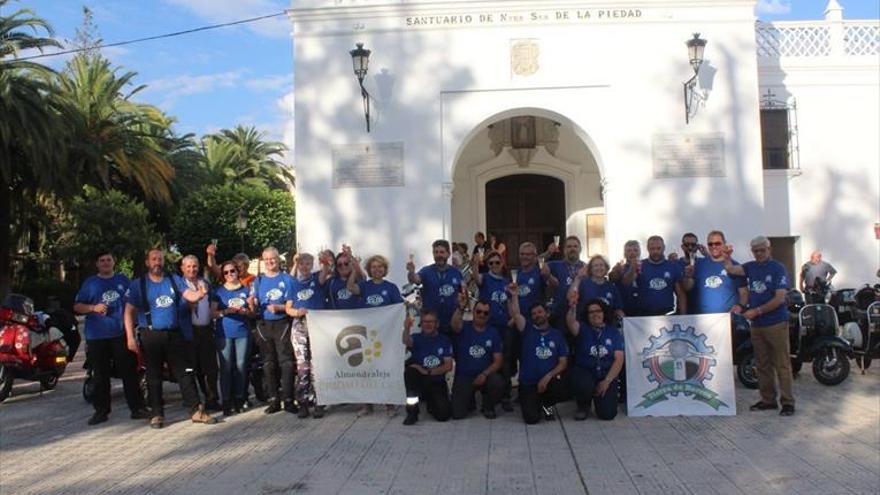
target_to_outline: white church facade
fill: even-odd
[[[837,286],[871,283],[880,262],[880,42],[880,20],[847,21],[838,0],[830,0],[823,21],[756,24],[753,0],[520,1],[298,0],[290,12],[294,39],[297,238],[306,250],[348,242],[364,255],[383,253],[392,260],[391,280],[404,282],[404,265],[411,252],[419,265],[431,262],[430,242],[440,238],[471,243],[474,231],[494,232],[507,244],[513,264],[518,243],[528,240],[545,247],[555,235],[576,235],[583,240],[584,256],[600,253],[619,260],[625,241],[661,234],[672,251],[683,233],[723,229],[741,261],[749,259],[748,240],[761,233],[773,239],[775,257],[794,270],[817,248],[839,271]],[[358,42],[371,53],[362,88],[353,70],[352,52]],[[700,65],[693,63],[687,45],[696,35],[705,43]]]

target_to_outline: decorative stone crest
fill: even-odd
[[[537,40],[531,39],[511,40],[511,73],[515,76],[526,77],[535,74],[540,68],[539,62],[540,48]]]

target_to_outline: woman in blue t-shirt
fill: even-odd
[[[249,290],[241,284],[236,263],[228,261],[221,265],[221,270],[225,283],[216,287],[211,298],[211,314],[216,320],[216,339],[220,369],[220,377],[222,400],[222,409],[225,417],[241,411],[247,400],[247,362],[250,350],[249,320],[252,315],[247,304]]]
[[[363,281],[363,276],[357,268],[358,261],[354,259],[348,246],[343,246],[343,251],[339,252],[335,257],[333,273],[327,283],[327,309],[355,309],[364,307],[362,298],[352,293],[347,286],[350,276],[357,271],[357,282]]]
[[[576,339],[576,350],[574,364],[570,371],[570,377],[577,405],[575,420],[583,420],[587,418],[591,403],[595,406],[596,415],[600,420],[613,420],[617,413],[619,377],[624,365],[624,339],[616,328],[608,324],[610,310],[603,300],[597,298],[587,302],[579,320],[576,311],[576,304],[572,304],[567,315],[567,323],[569,331]]]

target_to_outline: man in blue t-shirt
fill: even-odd
[[[502,338],[499,330],[489,324],[491,309],[487,301],[478,301],[473,308],[473,321],[463,321],[462,314],[467,303],[467,296],[462,293],[459,297],[459,304],[452,316],[451,325],[456,338],[456,364],[452,395],[452,419],[462,419],[466,417],[471,408],[475,391],[480,390],[482,394],[482,414],[488,419],[496,419],[495,405],[501,400],[504,389],[504,380],[500,372],[503,364],[503,355]]]
[[[184,403],[192,413],[191,420],[196,423],[213,424],[217,421],[207,414],[200,400],[193,373],[193,367],[188,350],[187,340],[191,339],[191,316],[189,303],[197,303],[208,295],[204,287],[194,290],[188,289],[183,277],[164,272],[165,254],[162,249],[154,248],[147,253],[146,262],[147,274],[131,282],[126,297],[124,320],[128,348],[133,352],[139,351],[136,335],[136,328],[139,332],[146,368],[146,376],[152,416],[149,426],[161,429],[164,425],[164,404],[162,391],[163,367],[167,363],[177,379]]]
[[[127,349],[123,319],[125,301],[124,297],[130,282],[126,275],[114,273],[115,261],[113,254],[103,250],[96,257],[97,274],[86,279],[76,296],[73,308],[76,313],[86,315],[85,326],[85,333],[87,344],[87,360],[94,385],[94,394],[92,402],[95,412],[88,421],[89,426],[107,421],[111,408],[110,386],[111,368],[115,365],[117,375],[122,379],[126,401],[130,410],[132,419],[150,419],[149,412],[145,409],[137,369],[136,355]]]
[[[566,312],[568,307],[567,302],[568,291],[577,274],[586,264],[580,260],[581,250],[581,242],[577,236],[568,236],[564,241],[564,259],[546,262],[542,268],[542,275],[548,286],[553,292],[553,297],[550,320],[551,325],[560,327],[564,325]],[[555,245],[551,245],[551,250],[556,249]]]
[[[411,350],[411,356],[405,367],[404,380],[407,393],[406,407],[407,415],[403,423],[405,425],[412,425],[418,422],[420,397],[424,397],[427,402],[427,411],[438,421],[443,422],[450,418],[452,411],[445,375],[453,369],[453,355],[452,344],[449,337],[438,332],[438,317],[434,310],[422,310],[420,314],[421,333],[411,334],[412,319],[407,317],[403,341],[404,345]]]
[[[691,314],[730,313],[741,313],[744,309],[748,299],[748,291],[745,277],[732,275],[725,269],[726,258],[724,252],[726,241],[723,232],[716,230],[709,233],[707,237],[707,257],[694,259],[694,285],[689,294],[688,306]],[[738,267],[739,263],[731,259],[733,265]]]
[[[458,295],[462,287],[463,277],[460,271],[448,264],[450,253],[450,246],[448,241],[442,239],[433,241],[432,248],[434,264],[424,267],[416,274],[414,261],[411,255],[406,267],[408,274],[408,281],[413,284],[422,284],[420,295],[423,307],[437,312],[440,324],[439,331],[448,335],[452,329],[450,324],[453,313],[457,307]]]
[[[550,326],[548,313],[542,304],[536,302],[530,309],[530,322],[523,316],[519,308],[518,297],[509,297],[509,312],[514,321],[514,326],[520,331],[522,338],[519,378],[519,396],[523,420],[528,424],[534,424],[540,420],[542,411],[544,419],[551,420],[555,418],[555,404],[563,399],[567,393],[562,374],[566,369],[568,364],[569,349],[565,338],[560,331]],[[517,285],[512,283],[508,290],[511,295],[517,293]]]
[[[790,416],[795,413],[792,385],[793,378],[790,359],[789,328],[789,312],[785,303],[787,291],[790,287],[789,278],[783,265],[771,258],[771,245],[769,239],[760,235],[751,241],[751,249],[755,260],[741,265],[734,265],[730,259],[731,249],[725,249],[725,268],[729,274],[745,276],[748,288],[748,308],[742,315],[752,322],[751,333],[751,341],[754,349],[761,400],[751,406],[750,410],[774,410],[778,408],[776,382],[777,378],[779,383],[779,401],[782,407],[779,415]]]
[[[680,314],[687,314],[687,303],[686,292],[693,286],[692,269],[685,269],[679,262],[668,260],[664,254],[665,248],[665,243],[661,236],[651,236],[647,242],[648,257],[624,273],[621,284],[628,286],[635,280],[638,287],[638,310],[639,316],[656,316],[668,314],[676,310]]]
[[[273,414],[283,409],[290,413],[299,413],[298,409],[294,403],[294,374],[293,349],[289,331],[290,325],[290,318],[287,313],[287,306],[292,297],[293,283],[292,277],[281,270],[280,257],[277,249],[273,247],[266,247],[261,254],[263,270],[252,282],[248,302],[252,313],[256,314],[258,319],[257,323],[256,340],[263,362],[264,387],[268,395],[268,405],[264,410],[264,414]]]
[[[628,284],[624,284],[623,280],[624,276],[627,272],[637,272],[641,252],[640,243],[635,240],[629,240],[624,245],[624,259],[617,263],[609,273],[609,280],[615,283],[621,299],[621,308],[626,316],[638,316],[639,298],[639,292],[636,278],[632,277]]]

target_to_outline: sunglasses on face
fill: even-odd
[[[494,260],[496,261],[490,261],[486,263],[489,265],[500,265],[501,263],[500,261]]]
[[[768,249],[766,248],[753,248],[751,251],[754,253],[759,253],[768,251]]]
[[[225,275],[236,274],[238,270],[234,269],[229,269],[231,270],[224,270],[223,273]]]
[[[349,266],[350,263],[348,262],[340,262],[336,264],[339,266]]]
[[[479,315],[489,315],[489,311],[487,310],[474,310],[474,314]]]
[[[720,246],[724,244],[721,242],[710,242],[706,245],[711,246]]]
[[[694,248],[696,247],[696,243],[683,243],[683,247],[690,248]]]
[[[591,309],[593,310],[588,310],[588,314],[599,314],[603,313],[603,310],[599,309]]]

